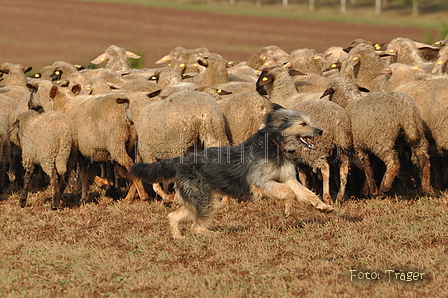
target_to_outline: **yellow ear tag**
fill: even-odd
[[[414,69],[412,70],[416,70],[420,69],[416,66],[412,68]]]
[[[88,90],[86,91],[91,91],[91,88],[89,87],[85,88]]]
[[[168,66],[171,66],[171,64],[168,64]]]
[[[263,64],[265,65],[263,66],[269,66],[269,63],[267,62]]]
[[[351,60],[356,61],[360,58],[355,57]]]
[[[105,59],[106,58],[102,57],[101,56],[100,61],[104,61]]]
[[[151,77],[152,80],[156,80],[158,78],[154,76]]]
[[[336,64],[332,64],[331,67],[337,67],[337,65]]]
[[[163,59],[162,57],[162,61],[166,61],[168,59],[164,57]]]
[[[439,42],[435,42],[436,45],[440,45],[442,43],[438,41]]]
[[[36,78],[40,78],[40,74],[37,73],[33,76]]]
[[[198,64],[193,64],[194,67],[198,67]]]
[[[320,57],[315,57],[314,60],[316,61],[320,60]]]
[[[219,89],[218,88],[217,93],[221,93],[222,91],[223,90]]]
[[[185,64],[183,63],[179,65],[181,66],[179,67],[185,67]]]
[[[389,50],[390,53],[394,53],[394,50],[392,49]]]
[[[264,78],[263,76],[262,81],[267,81],[268,80],[265,76]]]
[[[61,81],[58,81],[55,83],[60,84],[61,84]]]
[[[442,65],[443,63],[442,59],[441,61],[440,59],[437,63],[438,65]]]
[[[390,72],[390,69],[386,68],[388,69],[385,69],[386,72]]]
[[[55,72],[56,75],[60,75],[60,72],[58,71]]]
[[[375,44],[374,47],[377,51],[378,50],[381,48],[378,44]]]
[[[262,59],[263,61],[267,59],[267,57],[265,55]]]

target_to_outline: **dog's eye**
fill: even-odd
[[[303,126],[307,126],[307,123],[302,123],[299,125]]]

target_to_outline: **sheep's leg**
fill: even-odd
[[[30,169],[27,169],[23,178],[24,180],[24,185],[20,198],[19,203],[22,208],[23,208],[27,205],[26,204],[28,193],[29,184],[30,184],[34,168],[34,167]]]
[[[81,181],[81,198],[79,202],[79,206],[84,204],[88,201],[89,197],[88,173],[87,168],[86,160],[81,156],[78,160],[78,165],[79,177]]]
[[[417,149],[419,148],[414,148],[412,151],[412,157],[411,157],[414,164],[419,168],[420,174],[422,192],[426,194],[431,193],[435,192],[434,191],[431,185],[431,169],[430,160],[428,155],[427,152]]]
[[[376,185],[372,168],[369,158],[368,154],[364,152],[358,150],[357,154],[360,158],[365,176],[365,180],[362,192],[363,192],[363,195],[367,196],[371,195],[375,195],[378,193],[378,189]]]
[[[51,207],[54,211],[55,210],[59,207],[60,199],[61,193],[60,195],[59,189],[60,191],[59,179],[58,174],[55,168],[53,168],[52,171],[50,179],[50,186],[52,190],[52,202]]]
[[[133,181],[131,181],[131,184],[127,194],[123,201],[124,201],[128,203],[133,203],[133,202],[135,198],[136,193],[136,189],[135,185]]]
[[[386,166],[386,170],[380,185],[379,194],[379,195],[383,195],[391,189],[394,181],[397,176],[398,176],[400,167],[400,163],[398,155],[396,151],[393,150],[389,152],[392,154],[385,160],[384,161]]]
[[[340,176],[340,184],[338,192],[336,199],[336,204],[340,204],[343,202],[345,194],[347,182],[349,171],[349,165],[348,158],[342,158],[340,164],[339,170]]]
[[[330,167],[328,163],[324,162],[320,168],[322,176],[323,190],[322,194],[323,200],[326,204],[331,205],[333,202],[331,197],[330,188]]]

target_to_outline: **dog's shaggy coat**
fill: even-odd
[[[334,209],[330,206],[325,204],[312,192],[300,184],[297,180],[293,159],[295,150],[311,150],[314,145],[314,137],[322,134],[322,130],[313,125],[308,115],[295,110],[286,109],[277,104],[273,104],[273,111],[267,114],[263,127],[239,146],[219,147],[212,147],[198,153],[164,160],[152,164],[142,163],[135,164],[131,168],[129,174],[133,179],[140,179],[150,183],[174,180],[176,197],[180,206],[177,210],[168,215],[171,227],[171,231],[174,238],[183,237],[178,225],[181,220],[193,219],[192,232],[197,233],[209,233],[208,226],[215,212],[229,196],[240,200],[249,200],[265,197],[279,199],[283,199],[285,204],[285,214],[289,215],[293,199],[310,203],[319,210],[329,212]]]

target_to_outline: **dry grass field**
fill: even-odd
[[[432,196],[393,195],[385,198],[349,199],[332,214],[319,214],[314,208],[296,203],[289,218],[284,218],[282,203],[270,200],[245,203],[231,202],[218,211],[212,226],[217,235],[213,237],[191,235],[186,223],[183,227],[187,239],[174,241],[170,236],[166,216],[172,209],[157,202],[127,204],[105,196],[103,190],[92,188],[93,200],[82,207],[71,207],[70,201],[80,193],[64,194],[67,207],[57,211],[50,211],[49,190],[30,191],[27,208],[19,208],[18,189],[14,188],[0,196],[0,297],[279,297],[448,297],[448,192],[439,192]],[[359,37],[380,42],[387,42],[399,36],[420,40],[426,30],[417,28],[379,26],[257,17],[211,15],[206,13],[93,2],[65,1],[1,0],[2,24],[0,31],[0,61],[34,66],[35,71],[58,60],[86,64],[113,43],[145,56],[141,66],[154,67],[153,63],[176,46],[191,48],[205,46],[231,60],[245,60],[260,47],[274,43],[288,51],[304,46],[322,51],[332,45],[348,45],[351,40]]]

